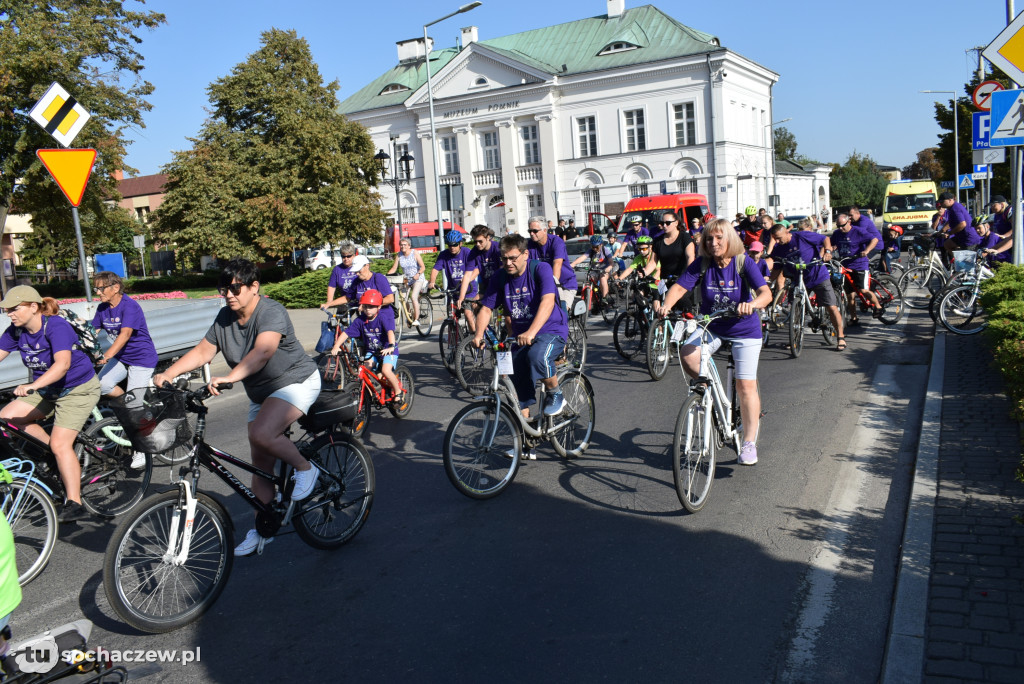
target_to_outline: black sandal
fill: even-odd
[[[847,348],[847,344],[844,336],[837,339],[837,345],[836,350],[841,352]]]

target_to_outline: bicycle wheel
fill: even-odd
[[[450,372],[454,372],[454,357],[459,344],[463,338],[461,327],[450,319],[447,319],[441,324],[439,336],[439,343],[441,358],[444,365]]]
[[[797,294],[792,297],[791,311],[789,322],[790,351],[793,358],[798,358],[802,350],[802,346],[806,314],[806,300],[803,295]]]
[[[987,317],[981,305],[979,293],[975,285],[962,285],[946,292],[937,308],[940,323],[951,332],[962,335],[970,335],[978,333],[987,326]]]
[[[885,325],[893,325],[901,320],[905,312],[903,295],[898,285],[898,281],[890,275],[883,274],[871,277],[871,290],[878,298],[883,310],[879,318]]]
[[[615,349],[622,358],[629,360],[635,358],[640,352],[646,348],[646,332],[647,326],[646,322],[638,312],[623,311],[617,318],[613,327],[613,337]]]
[[[670,359],[669,328],[668,320],[656,320],[652,325],[647,337],[647,366],[651,378],[656,381],[660,380],[665,376]]]
[[[419,295],[419,303],[420,315],[418,321],[420,325],[417,330],[419,337],[427,337],[431,331],[433,323],[433,313],[432,300],[425,294]]]
[[[40,574],[47,564],[56,543],[58,522],[56,509],[51,497],[38,485],[25,479],[15,479],[10,484],[2,486],[3,500],[3,514],[6,518],[13,534],[19,585],[23,587]]]
[[[222,505],[204,493],[197,493],[195,514],[191,526],[186,526],[184,505],[177,490],[148,497],[135,512],[120,523],[111,537],[104,554],[103,582],[107,599],[118,616],[132,627],[148,633],[168,632],[195,621],[213,605],[226,585],[233,565],[233,528],[230,518]],[[186,528],[192,530],[189,550],[183,561],[177,562]]]
[[[614,291],[610,290],[608,296],[602,299],[602,305],[601,314],[604,321],[609,325],[613,324],[621,310],[619,306],[620,299]]]
[[[783,287],[774,295],[769,315],[770,323],[778,330],[788,322],[791,312],[791,308],[790,287]]]
[[[490,350],[477,348],[473,343],[473,338],[467,336],[460,344],[455,361],[456,378],[462,388],[472,396],[476,396],[487,391],[493,376],[495,361],[494,355]]]
[[[595,415],[594,393],[589,381],[578,371],[570,370],[559,378],[559,385],[565,400],[563,411],[553,418],[554,425],[563,425],[547,434],[556,453],[565,458],[577,458],[587,449],[594,429]]]
[[[302,512],[293,519],[298,537],[311,546],[320,549],[335,549],[350,541],[360,530],[368,518],[375,493],[375,472],[373,463],[365,448],[358,439],[340,432],[323,435],[315,439],[309,448],[315,455],[310,459],[322,469],[317,486],[310,498],[302,502]]]
[[[406,303],[399,301],[396,297],[396,302],[391,305],[393,315],[395,323],[395,327],[394,331],[395,337],[395,342],[396,346],[400,343],[406,323],[406,310],[405,312]]]
[[[394,370],[396,376],[404,391],[401,400],[393,399],[387,403],[387,407],[390,413],[396,418],[401,419],[407,417],[411,411],[414,402],[415,392],[415,382],[412,373],[404,363],[398,363]]]
[[[356,414],[351,423],[349,429],[352,435],[358,438],[365,434],[370,418],[372,405],[371,390],[364,384],[360,391],[360,396],[359,403]]]
[[[836,345],[838,337],[836,328],[826,307],[819,307],[819,313],[822,318],[822,322],[820,329],[826,345],[834,347]]]
[[[93,424],[83,434],[92,440],[94,447],[83,444],[81,449],[90,453],[88,465],[83,468],[81,484],[81,500],[85,508],[95,515],[110,517],[124,513],[137,504],[144,496],[152,475],[152,454],[145,454],[145,465],[137,470],[130,467],[135,453],[131,446],[125,446],[107,436],[105,430],[122,429],[116,418],[107,418]]]
[[[580,317],[575,317],[569,321],[568,330],[568,336],[563,354],[570,366],[581,370],[585,365],[587,354],[587,338],[585,326],[585,320]]]
[[[936,269],[925,266],[916,266],[905,271],[897,281],[898,289],[902,292],[905,305],[911,308],[921,309],[926,308],[931,297],[942,288],[945,281],[945,275]]]
[[[701,510],[707,502],[709,493],[713,484],[716,461],[716,437],[705,432],[708,422],[708,413],[712,410],[710,392],[703,395],[692,394],[684,401],[675,425],[673,445],[673,475],[678,498],[688,512],[695,513]]]
[[[447,477],[460,493],[473,499],[488,499],[500,494],[514,479],[518,469],[523,445],[518,419],[512,412],[513,408],[503,403],[499,410],[494,401],[482,401],[466,406],[456,414],[446,430],[443,446],[443,461]]]

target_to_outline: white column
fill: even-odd
[[[553,114],[542,114],[534,116],[538,124],[538,129],[542,171],[541,175],[543,203],[545,208],[545,215],[557,222],[558,220],[557,211],[552,192],[559,192],[557,180],[557,132],[555,127]],[[564,200],[560,196],[559,205]]]
[[[434,176],[433,156],[436,152],[434,142],[430,133],[426,131],[418,134],[421,144],[421,151],[422,161],[419,165],[424,174],[425,192],[427,211],[426,222],[437,222],[439,209],[437,205],[436,192],[435,188],[437,180]]]
[[[461,181],[464,186],[464,195],[466,211],[466,224],[484,223],[486,209],[482,208],[479,221],[476,213],[479,209],[472,203],[477,198],[474,172],[476,171],[477,159],[475,139],[473,135],[471,125],[467,124],[453,129],[457,137],[457,146]]]
[[[506,225],[508,230],[526,235],[526,217],[518,216],[518,192],[516,172],[516,167],[518,156],[518,144],[517,131],[514,120],[510,120],[495,122],[498,128],[500,153],[502,183],[506,214]]]

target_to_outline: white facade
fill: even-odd
[[[432,77],[438,144],[431,144],[427,85],[411,90],[401,104],[347,113],[367,127],[377,147],[391,153],[392,137],[415,157],[411,182],[402,189],[403,221],[437,221],[433,154],[437,154],[441,183],[463,183],[466,213],[445,216],[468,226],[484,222],[501,235],[507,230],[525,233],[527,217],[540,214],[550,219],[575,215],[577,224],[585,224],[588,210],[614,214],[635,194],[659,194],[663,182],[668,192],[697,192],[707,195],[712,212],[727,217],[751,204],[766,207],[774,173],[771,160],[771,88],[779,75],[710,41],[705,52],[652,62],[560,75],[474,40],[466,45]],[[395,215],[396,205],[393,186],[381,185],[384,209]]]

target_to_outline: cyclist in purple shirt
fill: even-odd
[[[355,271],[357,276],[343,292],[341,296],[333,300],[338,304],[346,304],[352,302],[359,302],[363,293],[372,289],[382,293],[384,306],[389,306],[394,303],[395,295],[385,275],[371,271],[369,260],[364,255],[357,255],[353,260],[351,270]]]
[[[699,284],[701,291],[700,313],[705,314],[735,308],[740,317],[716,319],[707,328],[713,337],[712,352],[721,345],[721,339],[732,341],[732,352],[736,365],[736,389],[739,396],[744,435],[738,463],[742,465],[755,465],[758,459],[756,444],[760,412],[760,399],[757,389],[757,365],[762,342],[761,322],[755,310],[762,309],[771,302],[771,294],[753,258],[744,258],[742,273],[737,272],[737,257],[745,253],[742,241],[727,219],[717,219],[710,222],[701,233],[699,245],[700,258],[694,260],[666,293],[665,302],[656,309],[663,317],[690,290]],[[685,343],[680,353],[687,375],[697,377],[700,371],[701,330],[697,330]]]
[[[358,338],[362,339],[367,356],[380,357],[380,370],[393,388],[401,388],[401,384],[393,370],[398,361],[399,351],[395,339],[395,317],[390,307],[381,308],[382,296],[378,290],[369,289],[362,293],[359,301],[360,312],[346,329],[339,334],[330,352],[334,357],[338,354],[343,344],[350,338]]]
[[[837,217],[837,229],[831,234],[831,243],[835,252],[834,256],[838,257],[843,265],[853,271],[852,276],[856,288],[871,301],[876,317],[881,315],[882,311],[877,296],[870,290],[870,267],[868,255],[878,243],[878,239],[865,229],[854,225],[847,214],[841,212]],[[858,321],[855,294],[848,281],[844,278],[844,290],[849,301],[850,323],[855,325]]]
[[[939,195],[938,206],[946,210],[947,226],[950,238],[945,241],[943,247],[949,257],[952,257],[952,251],[968,249],[980,244],[981,239],[972,225],[972,218],[966,208],[955,200],[953,193],[944,192]]]
[[[142,308],[137,302],[125,294],[121,278],[115,273],[105,271],[96,274],[93,288],[101,302],[92,321],[94,327],[105,331],[112,341],[111,345],[104,353],[99,377],[101,388],[101,394],[114,397],[125,393],[119,386],[120,381],[127,378],[127,392],[149,386],[158,358]]]
[[[528,414],[528,407],[534,403],[534,389],[538,380],[542,381],[546,391],[543,414],[549,416],[558,415],[564,407],[564,398],[558,386],[554,361],[563,351],[568,334],[567,314],[557,303],[558,291],[550,266],[542,261],[532,265],[526,238],[517,234],[511,234],[502,238],[500,245],[504,267],[503,274],[493,277],[482,300],[478,320],[480,324],[474,337],[474,343],[482,348],[484,344],[484,332],[494,309],[501,306],[509,313],[512,334],[516,336],[518,347],[513,353],[514,372],[512,377],[524,416]]]
[[[1005,198],[1001,195],[996,195],[992,197],[988,208],[993,212],[990,227],[991,231],[1004,238],[1011,236],[1012,230],[1012,224],[1010,218],[1009,206]]]
[[[78,337],[71,324],[58,315],[59,308],[52,298],[43,299],[33,287],[17,286],[10,289],[0,304],[0,308],[9,316],[11,324],[0,336],[0,361],[16,350],[31,373],[32,381],[14,388],[16,399],[0,409],[0,417],[24,428],[25,432],[48,444],[55,457],[67,497],[59,518],[60,523],[75,522],[89,516],[81,503],[81,467],[73,446],[76,438],[99,400],[100,388],[88,356],[76,348]],[[51,413],[55,414],[54,424],[49,436],[39,423]]]
[[[976,228],[982,240],[978,247],[985,250],[986,257],[990,264],[1002,262],[1009,262],[1010,258],[1010,250],[1012,247],[1012,238],[1006,238],[996,233],[992,227],[993,223],[986,221],[980,221]],[[993,217],[987,217],[991,220]]]
[[[342,263],[333,268],[330,277],[327,290],[327,301],[319,307],[325,310],[330,307],[341,304],[341,296],[334,298],[337,292],[343,293],[350,288],[357,275],[358,269],[352,268],[356,254],[356,246],[350,241],[343,241],[339,248]]]
[[[847,213],[849,214],[850,222],[855,228],[859,228],[869,235],[877,240],[876,246],[880,248],[883,242],[883,237],[870,217],[861,213],[859,208],[855,206],[850,206]]]
[[[479,223],[470,231],[475,245],[468,255],[465,274],[461,284],[459,298],[457,304],[460,308],[470,288],[478,279],[480,293],[486,292],[491,277],[502,269],[500,245],[494,239],[494,232],[487,226]]]
[[[628,223],[628,227],[624,234],[623,239],[619,246],[615,256],[620,259],[627,246],[631,247],[636,254],[636,241],[641,236],[650,236],[650,231],[642,225],[642,216],[638,213],[630,216]]]
[[[459,301],[466,299],[473,301],[477,299],[479,294],[476,281],[465,277],[469,268],[468,259],[470,255],[470,251],[462,245],[464,237],[463,233],[453,229],[446,233],[445,238],[447,249],[439,254],[436,262],[432,270],[427,290],[434,288],[439,273],[444,272],[448,283],[448,287],[461,293],[463,282],[469,280],[464,294],[456,295]],[[475,322],[474,307],[463,309],[470,332],[475,331]]]
[[[531,217],[528,222],[528,232],[530,236],[528,247],[530,254],[530,259],[536,259],[547,263],[552,269],[556,285],[563,290],[560,294],[564,302],[568,298],[567,306],[571,305],[571,299],[575,296],[578,286],[575,272],[569,264],[569,259],[564,240],[553,235],[549,235],[542,217]]]

